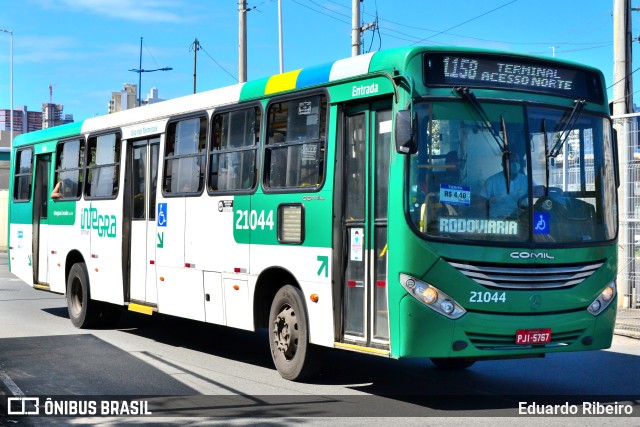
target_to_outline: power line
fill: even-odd
[[[474,17],[470,19],[459,24],[437,33],[429,37],[422,39],[416,42],[412,44],[417,44],[447,32],[451,30],[459,27],[473,21],[485,16],[491,13],[507,6],[518,1],[519,0],[512,0],[508,2],[491,10],[480,15]]]
[[[598,49],[602,48],[609,47],[614,44],[612,43],[614,42],[608,42],[597,45],[589,47],[573,49],[561,49],[560,45],[555,47],[557,48],[556,52],[566,53],[582,51],[587,50]],[[548,51],[531,51],[530,54],[539,54],[543,55],[548,53]]]
[[[632,75],[639,70],[640,70],[640,67],[638,67],[630,73],[625,76],[612,84],[608,88],[607,86],[607,90],[611,88],[617,84],[624,81],[630,77]],[[623,98],[622,98],[620,99],[625,99]]]
[[[317,6],[330,12],[334,13],[338,15],[343,16],[350,19],[351,17],[350,15],[346,14],[340,13],[325,6],[318,4],[316,1],[312,0],[307,0],[311,3],[312,3]]]
[[[628,94],[615,100],[610,101],[611,103],[615,103],[619,101],[625,100],[635,94],[639,92],[640,92],[640,89],[637,90],[631,94]]]
[[[151,57],[155,64],[156,64],[156,68],[160,68],[159,64],[158,63],[155,59],[155,58],[144,41],[143,40],[143,44],[146,50]]]
[[[564,42],[553,41],[537,42],[518,42],[481,38],[460,34],[445,32],[424,27],[410,25],[403,23],[379,17],[379,21],[403,27],[404,28],[435,33],[440,33],[462,38],[485,42],[500,43],[508,43],[514,45],[556,45],[560,44],[565,45],[599,45],[606,42],[571,43],[570,41]],[[579,28],[583,28],[590,23],[610,14],[610,10],[604,14],[599,15],[588,22],[580,24],[567,31],[559,36],[560,37],[566,34],[576,34],[572,29]],[[379,25],[382,30],[396,32],[415,39],[419,39],[419,36],[413,36],[383,25]],[[324,0],[330,3],[335,4],[341,7],[349,9],[350,7],[332,0]],[[401,40],[414,41],[409,39],[398,37],[394,37]],[[363,13],[372,17],[377,16],[369,13]],[[323,6],[325,10],[332,10]],[[594,30],[591,27],[589,31]],[[600,26],[608,24],[605,23]]]
[[[201,42],[199,44],[200,49],[221,69],[227,74],[234,79],[235,83],[236,82],[238,81],[238,77],[233,75],[232,73],[227,70],[210,55],[203,46]]]
[[[292,2],[297,4],[308,9],[321,14],[328,17],[343,23],[351,25],[350,24],[352,23],[349,21],[345,21],[336,17],[317,10],[300,2],[296,0],[291,0]]]

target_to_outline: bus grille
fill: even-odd
[[[523,267],[519,265],[508,266],[487,264],[465,264],[449,261],[449,264],[468,277],[480,284],[492,288],[525,290],[529,289],[552,289],[569,287],[577,285],[589,277],[602,266],[604,262],[599,262],[587,264],[557,265],[548,266],[544,265],[537,265],[533,267]]]
[[[551,348],[571,345],[581,336],[584,330],[578,330],[560,333],[558,332],[552,332],[551,342],[545,344],[531,345],[515,345],[515,334],[509,335],[503,335],[467,332],[466,334],[472,344],[477,348],[481,350],[507,350],[511,349],[516,350],[520,349],[541,348]]]

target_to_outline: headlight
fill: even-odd
[[[464,315],[467,311],[445,293],[431,285],[405,274],[400,274],[400,282],[407,292],[423,304],[435,311],[451,319],[457,319]]]
[[[615,280],[609,284],[607,286],[593,302],[589,305],[588,310],[591,314],[595,316],[599,315],[602,311],[606,309],[614,298],[616,294],[616,285]]]

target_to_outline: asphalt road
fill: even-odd
[[[425,360],[393,360],[341,351],[330,351],[324,354],[324,372],[311,383],[295,383],[281,379],[271,363],[266,333],[254,333],[162,316],[151,317],[126,312],[115,330],[77,330],[68,319],[65,299],[58,295],[34,290],[7,272],[6,256],[0,255],[0,425],[100,424],[105,425],[164,423],[184,425],[228,424],[241,425],[369,425],[374,424],[425,425],[513,425],[548,425],[551,419],[528,413],[555,405],[576,411],[584,418],[566,417],[559,421],[567,425],[640,425],[640,341],[617,335],[610,350],[565,354],[553,354],[545,358],[481,362],[464,372],[439,371]],[[40,415],[27,417],[16,414],[23,404],[32,405],[35,398],[39,399]],[[46,398],[51,398],[53,413],[70,415],[74,417],[56,417],[44,414]],[[608,408],[616,412],[632,411],[632,417],[597,413]],[[107,401],[107,414],[120,417],[102,417],[102,405]],[[21,395],[28,399],[21,401],[8,400]],[[134,410],[153,414],[138,415]]]

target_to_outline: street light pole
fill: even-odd
[[[167,71],[174,69],[171,67],[166,67],[148,70],[142,69],[142,47],[143,39],[141,36],[140,41],[140,46],[139,65],[139,69],[130,69],[129,71],[139,73],[138,96],[138,108],[141,104],[141,76],[143,72]]]
[[[13,31],[6,29],[0,29],[1,32],[8,33],[10,36],[10,147],[12,147],[13,141],[13,129],[14,125],[13,120],[14,111],[13,102]]]
[[[143,37],[140,37],[140,41],[139,62],[139,69],[140,71],[138,72],[139,76],[138,95],[138,108],[141,104],[141,89],[142,61],[142,51]]]

